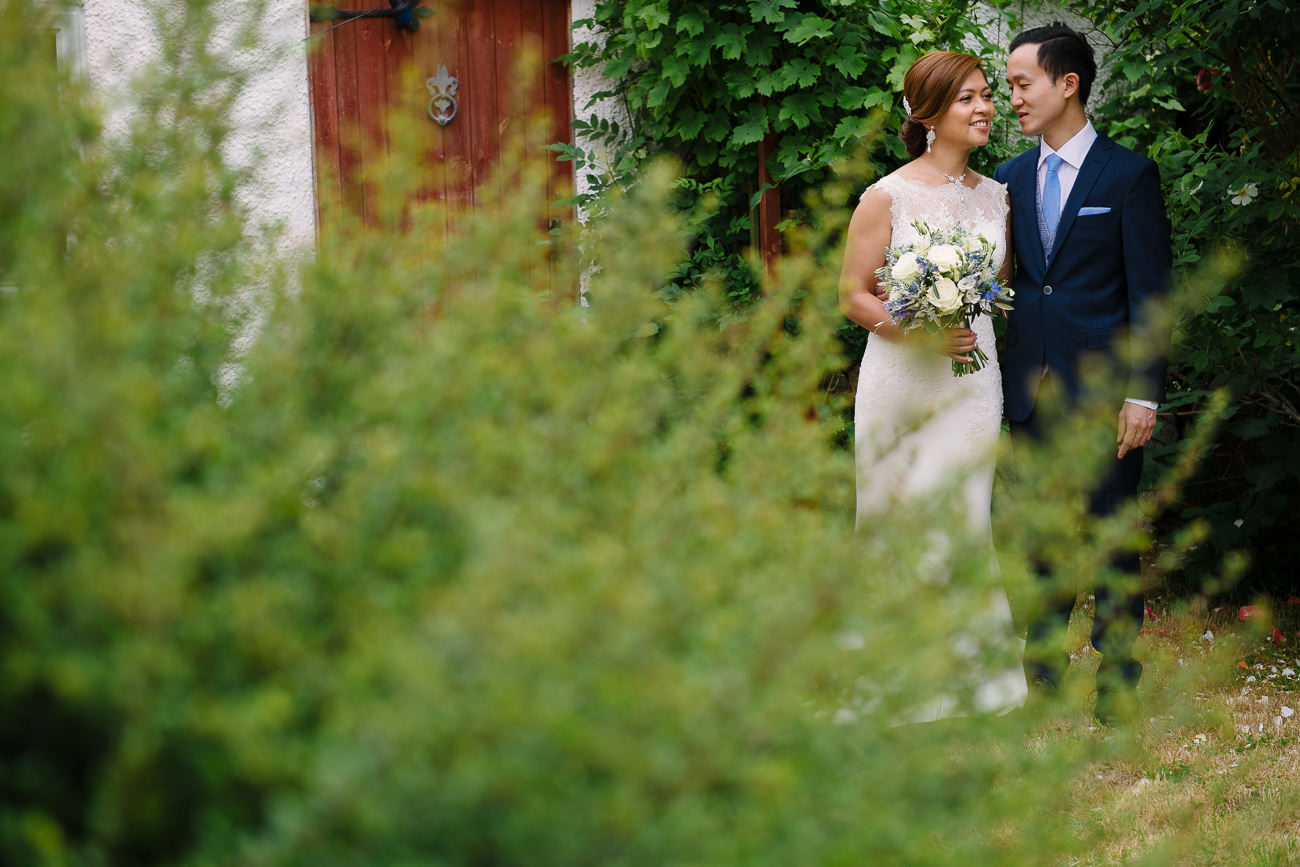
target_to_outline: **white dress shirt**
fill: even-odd
[[[1054,150],[1045,140],[1040,140],[1040,152],[1037,170],[1038,203],[1041,210],[1043,192],[1047,177],[1046,158],[1054,153],[1063,160],[1057,171],[1060,190],[1060,204],[1063,209],[1068,200],[1083,163],[1092,146],[1098,138],[1098,134],[1090,121],[1086,121],[1084,127],[1058,150]],[[1153,410],[1158,410],[1158,403],[1134,398],[1126,398],[1127,402],[1133,403]],[[1044,216],[1059,220],[1060,214]]]
[[[1066,204],[1085,158],[1098,137],[1098,133],[1088,120],[1082,129],[1058,150],[1053,150],[1044,140],[1040,140],[1040,153],[1037,170],[1038,203],[1041,209],[1043,191],[1047,176],[1046,158],[1055,152],[1063,161],[1057,171],[1060,189],[1060,204],[1063,209]],[[1045,217],[1059,219],[1060,213],[1053,215],[1045,215]]]

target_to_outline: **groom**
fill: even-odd
[[[1081,389],[1080,367],[1085,358],[1106,357],[1127,370],[1114,385],[1118,412],[1116,457],[1090,495],[1090,514],[1108,516],[1136,494],[1142,469],[1142,450],[1155,428],[1157,403],[1162,398],[1169,336],[1151,302],[1165,298],[1170,288],[1170,225],[1163,203],[1156,164],[1098,134],[1085,115],[1085,105],[1097,70],[1092,49],[1080,34],[1061,24],[1021,32],[1011,43],[1007,67],[1010,101],[1025,135],[1041,137],[1039,145],[1000,166],[993,177],[1009,187],[1015,260],[1015,309],[1009,314],[1002,365],[1005,410],[1015,441],[1040,439],[1055,418],[1069,412]],[[1091,643],[1103,656],[1097,674],[1096,718],[1108,725],[1136,711],[1136,686],[1143,668],[1131,655],[1144,612],[1136,553],[1126,553],[1112,564],[1131,577],[1132,589],[1095,587],[1096,610]],[[1055,694],[1070,659],[1058,644],[1075,602],[1074,587],[1049,591],[1044,612],[1031,620],[1024,666],[1033,692]],[[1063,391],[1062,403],[1050,402],[1041,386],[1050,377]],[[1140,349],[1128,362],[1130,337]]]

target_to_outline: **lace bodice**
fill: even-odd
[[[948,183],[933,187],[921,181],[905,179],[893,173],[875,183],[871,189],[881,190],[891,197],[892,245],[914,243],[919,237],[911,222],[918,219],[930,224],[955,224],[974,230],[996,244],[995,269],[1000,269],[1006,254],[1006,230],[1008,210],[1006,185],[985,177],[974,188]]]
[[[859,464],[859,520],[887,511],[893,501],[927,491],[959,475],[980,476],[979,485],[968,485],[969,513],[983,529],[988,525],[993,456],[1001,421],[1001,378],[991,319],[978,315],[970,325],[989,360],[985,369],[958,378],[952,375],[950,362],[943,356],[916,351],[914,346],[869,337],[860,369],[855,415]],[[1006,253],[1006,186],[985,178],[973,189],[949,183],[936,187],[890,175],[873,186],[891,196],[892,246],[919,240],[913,221],[919,219],[931,225],[952,224],[984,236],[995,244],[994,262],[1000,268]]]

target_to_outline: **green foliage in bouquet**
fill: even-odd
[[[1300,462],[1293,447],[1300,429],[1300,343],[1295,328],[1300,289],[1300,156],[1296,146],[1300,98],[1299,21],[1289,5],[1278,0],[1191,4],[1153,0],[1079,0],[1070,5],[1097,23],[1115,46],[1107,61],[1113,87],[1095,108],[1102,125],[1122,143],[1148,152],[1160,163],[1173,225],[1180,290],[1196,301],[1177,322],[1169,398],[1161,422],[1167,436],[1176,437],[1212,410],[1209,395],[1222,387],[1233,395],[1208,459],[1171,516],[1176,522],[1205,518],[1212,530],[1203,550],[1205,569],[1188,572],[1187,588],[1196,589],[1226,550],[1250,549],[1255,563],[1243,586],[1246,591],[1292,594],[1300,551],[1293,494],[1300,480]],[[1202,295],[1196,276],[1216,251],[1231,265],[1225,292]]]
[[[576,45],[569,61],[581,68],[597,68],[613,81],[613,90],[596,96],[615,98],[630,122],[628,128],[596,115],[576,121],[577,146],[556,145],[596,191],[633,183],[647,154],[673,153],[683,164],[682,207],[691,207],[706,190],[718,203],[673,283],[678,286],[696,286],[708,273],[723,274],[728,293],[737,304],[754,299],[760,279],[743,252],[754,244],[754,213],[758,200],[758,145],[767,137],[774,149],[767,165],[791,219],[805,219],[803,193],[831,179],[835,161],[869,146],[870,176],[887,172],[907,159],[895,133],[902,121],[901,96],[903,73],[920,54],[935,49],[973,50],[990,58],[999,56],[978,24],[989,13],[969,0],[861,2],[857,0],[756,0],[719,4],[690,3],[679,0],[615,0],[598,4],[593,19],[575,23],[592,27],[594,36]],[[990,169],[1008,154],[985,148],[978,166]],[[839,206],[852,208],[852,189]],[[864,337],[853,335],[859,350]]]
[[[829,229],[797,229],[767,301],[740,317],[715,286],[666,304],[660,290],[691,239],[668,203],[674,170],[651,168],[635,191],[610,196],[600,223],[546,246],[544,170],[521,156],[453,225],[435,203],[410,208],[400,231],[331,226],[332,243],[301,267],[240,210],[242,176],[221,159],[237,79],[221,63],[205,3],[185,4],[160,66],[146,72],[127,130],[108,138],[31,41],[29,9],[0,5],[0,123],[17,165],[0,179],[0,268],[0,653],[0,862],[27,865],[789,864],[794,863],[1023,864],[1075,861],[1106,840],[1106,826],[1078,813],[1066,792],[1098,760],[1148,761],[1134,736],[1034,737],[1045,710],[905,725],[936,694],[969,711],[983,670],[1016,662],[1013,654],[969,642],[997,575],[984,540],[965,538],[958,496],[906,504],[854,533],[852,459],[833,443],[839,411],[817,392],[823,373],[839,365],[835,273],[818,263]],[[1027,552],[1045,550],[1068,580],[1104,575],[1107,548],[1131,543],[1140,515],[1122,515],[1085,544],[1064,542],[1078,503],[1058,491],[1105,456],[1109,442],[1065,435],[999,512],[1000,565],[1021,600]],[[1163,700],[1198,687],[1203,671],[1194,665],[1169,670],[1147,697],[1152,715],[1178,726],[1201,708]],[[547,271],[553,287],[587,282],[590,307],[577,308],[531,289]],[[1174,858],[1197,841],[1171,843]]]

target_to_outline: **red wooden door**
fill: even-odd
[[[391,18],[368,18],[312,24],[315,39],[309,70],[316,140],[318,204],[336,197],[369,222],[376,218],[379,191],[360,182],[365,170],[390,156],[385,124],[391,111],[411,112],[423,119],[424,166],[411,169],[429,173],[417,195],[473,204],[476,189],[487,180],[500,157],[506,136],[522,132],[530,149],[538,153],[547,142],[570,141],[571,87],[567,69],[556,59],[569,51],[569,0],[423,0],[435,14],[422,20],[416,33],[400,29]],[[455,116],[443,126],[429,116],[432,93],[427,83],[443,67],[455,83]],[[552,162],[551,191],[553,198],[571,185],[570,164]],[[333,0],[338,9],[359,10],[374,8],[377,0]],[[448,115],[452,104],[442,99],[433,106],[434,114]]]

